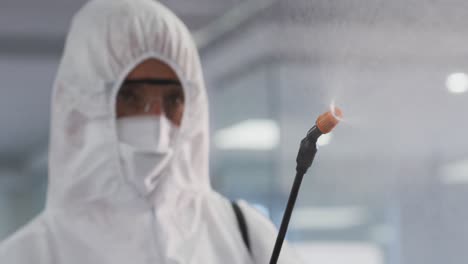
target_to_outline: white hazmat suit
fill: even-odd
[[[273,225],[245,202],[238,202],[246,220],[252,255],[246,248],[230,201],[211,189],[209,181],[208,161],[209,139],[207,98],[199,59],[195,44],[183,23],[161,4],[151,0],[95,0],[90,2],[74,17],[53,89],[49,165],[49,186],[45,210],[26,226],[2,243],[0,247],[0,263],[5,264],[186,264],[229,264],[268,263],[277,233]],[[185,95],[185,109],[178,136],[173,147],[174,152],[159,179],[144,179],[127,175],[123,171],[116,132],[116,95],[123,80],[136,65],[149,58],[156,58],[170,66],[181,80]],[[285,243],[279,263],[297,263],[292,250]]]

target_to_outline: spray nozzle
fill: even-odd
[[[297,164],[296,169],[298,172],[305,173],[312,163],[317,150],[316,143],[318,139],[322,134],[326,134],[330,132],[339,122],[343,116],[341,109],[334,107],[329,111],[322,114],[317,118],[316,123],[308,132],[305,138],[301,142],[299,151],[296,160]]]

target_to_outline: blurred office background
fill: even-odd
[[[421,264],[464,263],[468,258],[468,205],[468,124],[465,116],[468,112],[468,54],[468,2],[460,0],[347,0],[197,0],[193,1],[163,0],[191,29],[199,46],[210,98],[211,122],[211,173],[214,188],[232,199],[244,199],[254,204],[278,225],[293,181],[296,155],[299,142],[321,112],[326,111],[332,101],[343,108],[346,119],[330,136],[321,139],[319,152],[314,165],[305,178],[287,236],[307,263],[336,264],[352,263],[369,264]],[[0,241],[32,219],[43,208],[47,182],[47,156],[50,92],[71,17],[86,2],[82,0],[1,0],[0,12]]]

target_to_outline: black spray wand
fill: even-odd
[[[297,164],[296,169],[296,175],[287,204],[280,227],[273,251],[270,261],[270,264],[276,264],[278,260],[291,216],[298,194],[303,177],[312,163],[317,151],[316,143],[319,137],[323,134],[329,133],[338,123],[342,117],[341,109],[333,107],[331,111],[325,113],[319,116],[315,125],[308,132],[305,138],[301,142],[299,151],[296,160]]]

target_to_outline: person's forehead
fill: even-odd
[[[178,80],[177,76],[172,68],[163,62],[156,59],[149,59],[144,61],[139,64],[127,75],[126,79],[141,79],[145,78],[156,79],[173,79]]]

